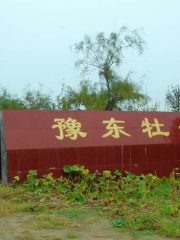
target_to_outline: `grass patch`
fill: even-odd
[[[49,229],[62,230],[65,226],[69,226],[73,227],[75,226],[79,226],[79,225],[72,221],[64,217],[58,216],[53,214],[49,215],[45,214],[43,214],[35,216],[30,219],[29,218],[28,225],[30,226],[37,229]]]
[[[1,217],[10,215],[11,214],[15,212],[16,212],[16,205],[11,204],[10,202],[3,199],[4,200],[0,199],[0,215]]]
[[[76,219],[83,220],[81,219],[85,217],[84,216],[90,213],[90,210],[92,214],[92,209],[76,208],[72,208],[72,207],[70,208],[65,208],[58,211],[57,212],[58,215],[66,217],[72,220]]]

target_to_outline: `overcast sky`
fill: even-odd
[[[104,32],[108,34],[113,31],[117,31],[125,24],[130,29],[143,29],[144,33],[143,37],[147,43],[147,48],[142,57],[135,53],[127,55],[121,70],[122,74],[126,74],[130,69],[134,72],[132,79],[138,82],[143,81],[145,90],[155,103],[157,100],[161,105],[161,110],[165,110],[165,104],[164,100],[165,94],[169,85],[173,85],[180,84],[180,0],[0,0],[0,84],[8,89],[12,92],[20,94],[29,82],[33,88],[38,88],[39,83],[43,83],[46,91],[50,89],[54,91],[54,95],[60,93],[61,84],[66,83],[75,87],[81,79],[78,72],[74,67],[74,63],[77,58],[70,50],[70,45],[82,40],[85,34],[93,37],[99,32]],[[93,75],[93,80],[96,80]]]

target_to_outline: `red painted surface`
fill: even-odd
[[[23,180],[30,169],[38,170],[39,176],[53,171],[54,176],[58,177],[62,172],[63,165],[81,164],[93,171],[97,169],[101,171],[109,169],[113,171],[118,168],[121,171],[128,171],[136,174],[145,173],[156,173],[160,176],[168,175],[174,167],[180,167],[180,113],[137,112],[78,111],[39,111],[31,110],[19,111],[2,111],[4,122],[5,138],[7,153],[7,162],[8,178],[11,179],[16,175],[20,175]],[[64,139],[60,140],[55,137],[60,135],[60,131],[58,127],[53,129],[52,126],[58,124],[53,121],[57,118],[66,120],[69,118],[76,119],[81,125],[80,131],[87,134],[85,138],[78,134],[77,140],[73,140],[66,136],[68,134],[67,129],[63,129],[64,135]],[[111,135],[102,138],[110,131],[106,129],[107,125],[102,121],[112,119],[125,122],[116,124],[123,132],[119,132],[119,137],[115,138]],[[157,128],[152,126],[151,133],[156,134],[150,138],[148,133],[143,131],[146,127],[142,126],[143,121],[146,117],[151,124],[155,124],[155,119],[164,126],[159,125],[160,131],[163,134],[157,135]],[[169,136],[164,136],[163,133],[169,133]],[[124,135],[124,132],[130,136]]]

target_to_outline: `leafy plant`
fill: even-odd
[[[37,171],[35,170],[30,170],[27,176],[27,180],[24,184],[24,186],[28,188],[28,189],[32,191],[35,190],[36,190],[37,194],[38,193],[38,189],[37,188],[39,184],[40,180],[38,179],[37,178]],[[39,191],[41,192],[40,188]]]
[[[125,223],[123,221],[122,217],[119,216],[117,220],[113,220],[112,222],[113,226],[118,227],[122,227]]]

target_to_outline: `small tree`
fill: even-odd
[[[167,92],[166,95],[166,101],[167,105],[170,109],[171,111],[176,112],[180,112],[180,89],[179,85],[174,86],[176,87],[172,86],[171,85],[171,90],[169,87]]]
[[[112,110],[117,103],[124,100],[124,96],[127,97],[127,94],[121,94],[119,89],[122,84],[122,78],[118,75],[117,71],[122,63],[124,58],[124,51],[128,49],[133,49],[137,50],[139,54],[143,53],[145,45],[145,41],[142,39],[138,30],[130,31],[126,27],[122,27],[118,33],[112,32],[107,38],[103,32],[99,33],[93,41],[91,37],[85,35],[84,40],[74,45],[75,52],[81,54],[82,58],[76,61],[75,65],[81,68],[83,73],[87,74],[93,72],[91,71],[97,70],[100,79],[105,83],[104,85],[106,88],[107,97],[103,110]],[[130,82],[126,82],[127,91],[133,86]],[[141,96],[132,94],[132,98],[140,97]]]

